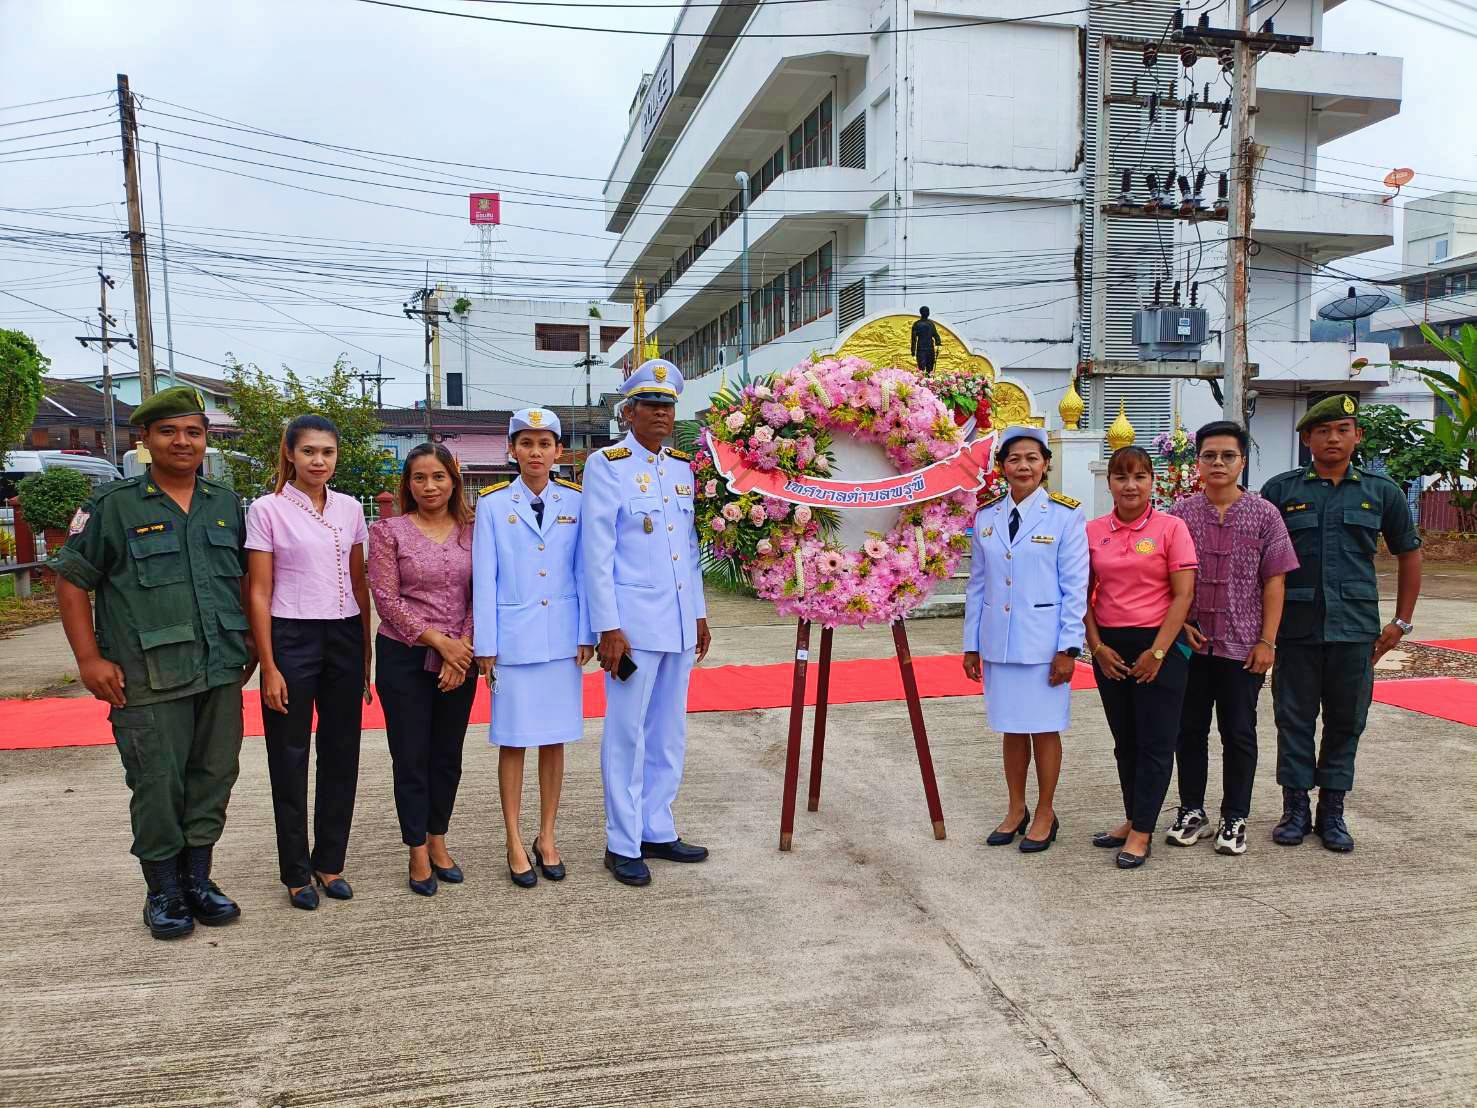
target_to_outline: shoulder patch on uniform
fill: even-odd
[[[617,461],[630,457],[632,452],[629,448],[616,446],[606,448],[600,451],[608,460]]]
[[[510,486],[512,482],[511,478],[484,486],[479,491],[479,496],[483,496]]]
[[[553,478],[555,484],[577,491],[582,491],[582,486],[577,482],[573,480],[557,476]]]
[[[665,452],[671,457],[678,460],[690,463],[693,459],[693,455],[684,451],[668,447]]]
[[[1006,494],[1002,491],[981,501],[979,505],[980,509],[992,506],[1003,498]]]
[[[1049,494],[1049,500],[1062,505],[1070,509],[1076,509],[1080,507],[1081,503],[1080,501],[1064,494],[1054,492]]]

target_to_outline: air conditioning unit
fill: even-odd
[[[1169,305],[1159,305],[1138,310],[1135,317],[1134,338],[1142,360],[1166,360],[1195,361],[1200,359],[1202,348],[1208,337],[1208,314],[1206,308]]]

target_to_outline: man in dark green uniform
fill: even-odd
[[[1329,850],[1348,852],[1355,846],[1344,819],[1344,797],[1353,784],[1356,751],[1371,701],[1374,664],[1409,632],[1421,585],[1421,541],[1413,524],[1404,491],[1387,478],[1353,466],[1350,461],[1361,439],[1355,398],[1338,394],[1311,406],[1296,427],[1311,456],[1310,465],[1275,476],[1264,485],[1261,495],[1280,509],[1301,565],[1289,574],[1273,672],[1273,696],[1278,736],[1277,780],[1284,790],[1284,811],[1272,837],[1280,845],[1298,845],[1311,829]],[[1379,535],[1399,561],[1395,617],[1382,628],[1374,557]],[[1320,789],[1316,821],[1310,818],[1308,792],[1315,785]],[[1315,732],[1321,708],[1324,735],[1315,761]]]
[[[101,486],[73,518],[67,543],[52,563],[64,628],[87,689],[111,706],[110,719],[130,790],[134,853],[140,860],[149,891],[142,914],[154,938],[168,939],[190,934],[196,922],[217,926],[239,917],[240,909],[210,878],[212,848],[222,831],[229,794],[237,776],[242,733],[242,686],[255,664],[242,599],[245,565],[243,508],[233,489],[196,476],[207,446],[204,401],[197,389],[183,386],[163,390],[133,410],[152,461],[143,475]],[[97,594],[95,623],[88,592]]]

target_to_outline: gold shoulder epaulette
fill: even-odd
[[[577,491],[582,491],[582,487],[578,482],[561,477],[555,476],[553,480],[555,484]]]
[[[1006,494],[1002,491],[982,501],[979,506],[983,508],[991,506],[1000,501]]]
[[[479,491],[479,496],[485,495],[507,487],[512,483],[512,479],[507,479],[484,486]]]
[[[601,452],[608,460],[617,461],[630,457],[632,452],[628,448],[617,446],[603,449]]]
[[[690,463],[694,457],[688,452],[668,447],[666,451],[667,454],[675,459]]]
[[[1081,502],[1073,498],[1060,493],[1050,493],[1048,498],[1052,501],[1063,505],[1071,509],[1076,509],[1080,507]]]

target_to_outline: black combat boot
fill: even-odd
[[[1351,852],[1354,847],[1354,841],[1348,830],[1344,817],[1344,807],[1345,791],[1320,787],[1317,814],[1314,829],[1327,849],[1338,852]]]
[[[1283,845],[1299,845],[1312,829],[1308,790],[1283,787],[1284,807],[1281,819],[1274,829],[1272,836],[1274,842]]]
[[[216,926],[228,923],[240,916],[240,907],[222,892],[210,877],[212,846],[189,847],[178,856],[181,884],[185,901],[195,920],[206,926]]]
[[[194,920],[181,892],[175,858],[161,861],[141,860],[141,865],[149,890],[143,911],[144,920],[154,938],[164,940],[186,936],[194,930]]]

